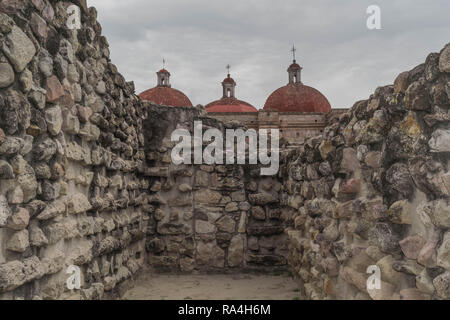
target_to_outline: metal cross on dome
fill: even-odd
[[[163,57],[163,68],[164,70],[165,66],[166,61]]]
[[[293,59],[295,62],[296,59],[295,52],[298,50],[294,47],[296,46],[294,44],[291,50],[291,51],[293,54]]]
[[[229,64],[226,66],[226,68],[228,71],[228,75],[230,75],[230,71],[231,67]]]

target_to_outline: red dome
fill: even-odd
[[[222,98],[222,99],[212,102],[205,106],[207,112],[258,112],[257,109],[248,103],[234,98]]]
[[[169,106],[182,107],[193,107],[192,103],[186,95],[180,91],[173,88],[162,86],[158,86],[151,89],[144,91],[138,95],[144,100],[152,102],[156,104],[160,104]]]
[[[264,108],[264,110],[277,110],[281,112],[320,112],[327,113],[332,109],[326,97],[319,91],[311,87],[298,83],[291,83],[278,89],[271,94],[266,101]]]
[[[236,84],[233,78],[229,77],[231,76],[229,74],[228,77],[223,80],[223,83],[229,83],[234,85]]]
[[[300,70],[302,69],[299,64],[296,63],[294,59],[294,62],[289,66],[288,71],[295,70]]]

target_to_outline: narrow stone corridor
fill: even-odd
[[[177,275],[155,274],[143,273],[138,280],[137,278],[136,285],[126,293],[121,299],[128,300],[299,300],[299,296],[298,287],[294,280],[288,274],[275,275],[236,274],[202,275]]]

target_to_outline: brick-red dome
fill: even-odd
[[[193,106],[190,100],[185,94],[178,90],[173,88],[162,86],[158,86],[151,89],[144,91],[138,95],[144,100],[152,102],[156,104],[160,104],[169,106],[182,107],[191,107]]]
[[[311,87],[298,83],[289,83],[289,84],[274,91],[268,98],[265,103],[264,110],[277,110],[281,112],[320,112],[327,113],[332,109],[326,97],[319,91]]]
[[[258,112],[257,109],[250,104],[246,102],[239,100],[235,98],[226,97],[216,101],[212,102],[205,106],[207,112]]]

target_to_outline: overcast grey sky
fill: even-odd
[[[357,100],[367,98],[378,86],[392,83],[398,73],[410,69],[424,61],[428,53],[440,51],[450,40],[450,0],[246,0],[88,0],[88,5],[97,7],[98,17],[111,48],[111,58],[128,81],[134,80],[137,94],[156,85],[156,73],[162,66],[162,58],[167,59],[166,68],[172,73],[171,86],[184,92],[194,104],[206,104],[222,96],[221,82],[226,75],[225,65],[230,64],[232,77],[237,81],[236,96],[261,109],[270,93],[287,83],[287,69],[292,59],[290,49],[294,42],[298,49],[297,60],[303,68],[302,75],[303,83],[317,88],[327,97],[334,108],[350,107]],[[367,7],[374,4],[381,8],[381,30],[370,30],[366,27]]]

